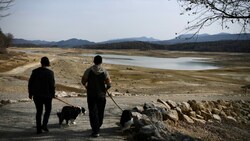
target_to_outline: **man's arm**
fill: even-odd
[[[90,69],[87,69],[84,73],[81,80],[82,85],[87,89],[87,85],[88,77]]]
[[[29,94],[28,96],[31,100],[33,96],[32,91],[34,80],[34,73],[32,70],[32,73],[29,79],[28,84],[28,94]]]
[[[105,83],[107,87],[106,86],[106,91],[111,88],[111,79],[108,72],[106,70],[105,74],[106,76]]]
[[[50,91],[53,99],[54,97],[55,99],[55,80],[53,71],[51,71],[51,77],[50,84],[49,88],[50,86]]]
[[[83,75],[81,81],[81,82],[83,86],[87,89],[87,84],[86,86],[87,82],[87,80]]]

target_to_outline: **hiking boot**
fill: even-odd
[[[98,133],[92,133],[91,136],[94,137],[99,137],[101,135]]]
[[[46,128],[48,127],[43,125],[41,128],[43,131],[48,132],[49,132],[48,128]]]

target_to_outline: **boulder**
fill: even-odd
[[[148,125],[141,127],[141,128],[138,133],[134,136],[134,140],[152,140],[159,141],[163,141],[164,139],[159,132],[159,130],[158,130],[152,125]]]
[[[163,118],[162,114],[160,110],[156,108],[149,108],[151,109],[144,110],[142,113],[146,115],[153,121],[162,121],[163,119]]]
[[[203,116],[205,120],[213,119],[212,118],[212,114],[211,114],[207,112],[202,110],[201,112],[201,116]]]
[[[234,117],[230,116],[227,116],[225,117],[227,121],[233,122],[237,122],[237,121]]]
[[[212,108],[212,113],[215,114],[219,115],[221,112],[222,111],[216,108]]]
[[[140,120],[142,118],[142,114],[138,112],[130,112],[132,113],[132,117],[137,120]]]
[[[219,105],[226,106],[227,104],[228,103],[224,100],[217,100],[217,102]]]
[[[190,111],[192,112],[189,112],[188,116],[192,117],[196,117],[196,112],[194,111]]]
[[[227,116],[225,112],[222,110],[219,115],[222,117],[226,117]]]
[[[184,114],[183,117],[183,119],[185,122],[193,124],[194,122],[194,120],[190,118],[190,117]]]
[[[163,121],[164,121],[168,119],[168,114],[167,110],[163,109],[159,110],[161,111]]]
[[[180,108],[178,107],[176,107],[175,110],[177,111],[179,119],[180,117],[180,120],[183,116],[183,114]]]
[[[0,103],[4,105],[8,104],[17,103],[19,101],[15,100],[5,99],[6,100],[1,100],[1,102]]]
[[[197,113],[196,118],[200,119],[204,119],[204,117],[200,115],[198,115]]]
[[[155,108],[155,105],[152,103],[144,103],[143,109],[146,110],[151,108]]]
[[[193,119],[195,123],[205,124],[207,122],[205,120],[192,117],[190,118]]]
[[[179,120],[178,113],[176,110],[169,110],[168,112],[167,110],[167,115],[169,119],[174,121],[175,122]]]
[[[28,98],[26,98],[18,100],[18,102],[28,102],[32,101],[32,100]]]
[[[167,100],[166,102],[172,109],[177,107],[177,103],[171,100]]]
[[[133,108],[132,111],[142,113],[144,109],[142,106],[137,106]]]
[[[157,99],[157,102],[159,102],[163,104],[167,110],[170,110],[171,108],[168,104],[160,99]]]
[[[179,106],[181,110],[184,114],[187,114],[192,110],[189,103],[185,102],[181,102],[181,104]]]
[[[214,120],[218,122],[221,122],[221,119],[219,115],[215,114],[212,115]]]

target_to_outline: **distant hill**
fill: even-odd
[[[238,40],[250,40],[250,33],[244,34],[235,34],[222,33],[213,35],[206,34],[202,34],[198,35],[188,34],[181,35],[175,38],[176,39],[166,40],[162,41],[154,42],[155,43],[166,45],[176,44],[185,43],[202,42],[210,42],[221,41]]]
[[[155,42],[160,41],[160,40],[152,38],[153,37],[147,38],[149,37],[133,37],[135,38],[130,38],[116,39],[106,41],[102,42],[98,42],[102,44],[103,43],[113,43],[128,42],[140,41],[145,42]]]
[[[85,45],[91,45],[96,43],[92,42],[91,42],[87,40],[84,40],[73,38],[72,39],[60,41],[55,43],[57,44],[56,45],[59,47],[73,47]]]
[[[35,46],[46,46],[51,47],[49,46],[58,47],[75,47],[85,45],[91,45],[96,43],[92,42],[91,42],[87,40],[78,39],[74,38],[71,38],[73,39],[59,41],[57,42],[52,41],[52,42],[47,41],[35,40],[16,39],[15,40],[14,38],[12,43],[17,46],[27,45],[32,46],[32,45]]]
[[[95,44],[91,45],[87,45],[83,46],[80,48],[91,49],[136,49],[143,50],[160,49],[164,49],[164,45],[154,44],[146,42],[136,41],[130,41],[128,42],[111,43]]]
[[[83,48],[118,49],[140,49],[144,50],[151,49],[159,49],[176,50],[199,51],[205,51],[203,50],[212,51],[223,51],[223,50],[231,52],[244,52],[244,50],[249,50],[250,46],[250,33],[246,34],[235,34],[221,33],[219,34],[212,35],[206,34],[202,34],[194,36],[194,38],[192,34],[187,34],[181,35],[174,39],[168,40],[163,40],[161,41],[153,38],[143,37],[129,38],[109,40],[104,42],[99,42],[97,43],[86,40],[78,39],[74,38],[67,40],[63,40],[55,42],[55,41],[51,42],[47,41],[37,40],[13,39],[13,46],[28,47],[74,47]],[[211,46],[214,49],[210,49]],[[226,48],[230,46],[230,49]]]
[[[80,47],[80,48],[89,49],[130,49],[149,50],[160,50],[179,51],[190,51],[209,52],[233,52],[250,53],[250,40],[234,40],[236,41],[231,40],[228,40],[224,41],[204,42],[202,42],[174,44],[167,45],[157,44],[150,43],[137,41],[133,42],[128,42],[112,43],[98,44],[88,45]]]

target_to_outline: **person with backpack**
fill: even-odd
[[[85,87],[87,91],[87,100],[89,112],[90,123],[92,130],[92,134],[90,134],[94,137],[96,137],[100,136],[100,127],[101,127],[103,123],[104,113],[106,102],[106,94],[107,90],[111,87],[111,80],[108,71],[106,70],[101,66],[102,62],[102,56],[98,55],[94,57],[94,65],[85,70],[84,74],[83,74],[81,82]]]

